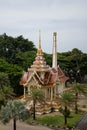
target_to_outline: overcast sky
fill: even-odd
[[[60,52],[70,51],[74,48],[78,48],[79,49],[83,52],[87,53],[87,0],[0,0],[0,35],[4,33],[5,33],[10,36],[16,37],[17,36],[22,35],[25,37],[23,38],[27,38],[32,41],[33,41],[35,46],[38,47],[38,44],[39,30],[41,30],[42,48],[43,51],[47,53],[52,53],[53,39],[53,32],[57,32],[57,50]]]

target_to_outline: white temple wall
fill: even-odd
[[[58,87],[58,93],[62,93],[65,87],[65,83],[63,82],[61,82]]]

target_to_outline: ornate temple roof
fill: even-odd
[[[44,85],[48,86],[52,86],[56,81],[58,77],[58,81],[60,82],[64,82],[69,79],[68,78],[68,77],[65,76],[60,67],[59,66],[57,70],[53,68],[50,69],[50,71],[45,71],[44,79],[41,78],[40,74],[41,73],[37,71],[33,72],[33,73],[32,75],[31,70],[27,72],[24,73],[21,80],[21,85],[24,85],[28,83],[32,77],[33,75],[34,77],[38,82],[39,85],[40,83],[43,87]]]
[[[31,66],[30,71],[39,71],[40,72],[41,71],[46,72],[44,71],[49,71],[50,70],[50,66],[46,64],[45,58],[43,56],[42,50],[39,49],[37,52],[37,56],[36,56],[35,60]]]

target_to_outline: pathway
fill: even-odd
[[[84,116],[77,125],[75,130],[78,128],[80,130],[87,130],[87,111]]]
[[[44,126],[36,125],[35,126],[26,124],[27,123],[17,121],[17,130],[52,130],[52,129]],[[0,130],[13,130],[13,127],[12,124],[13,126],[12,122],[11,120],[11,122],[5,125],[3,125],[0,121]]]
[[[17,130],[54,130],[52,129],[56,130],[66,130],[62,128],[55,128],[51,129],[51,128],[45,126],[39,125],[30,125],[26,123],[18,121],[17,122]],[[11,122],[6,125],[5,125],[0,122],[0,130],[13,130],[13,123],[11,119]]]

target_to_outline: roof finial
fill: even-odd
[[[41,31],[39,29],[39,48],[37,49],[41,49]]]
[[[42,55],[41,42],[41,31],[39,29],[39,41],[38,46],[37,55]]]

